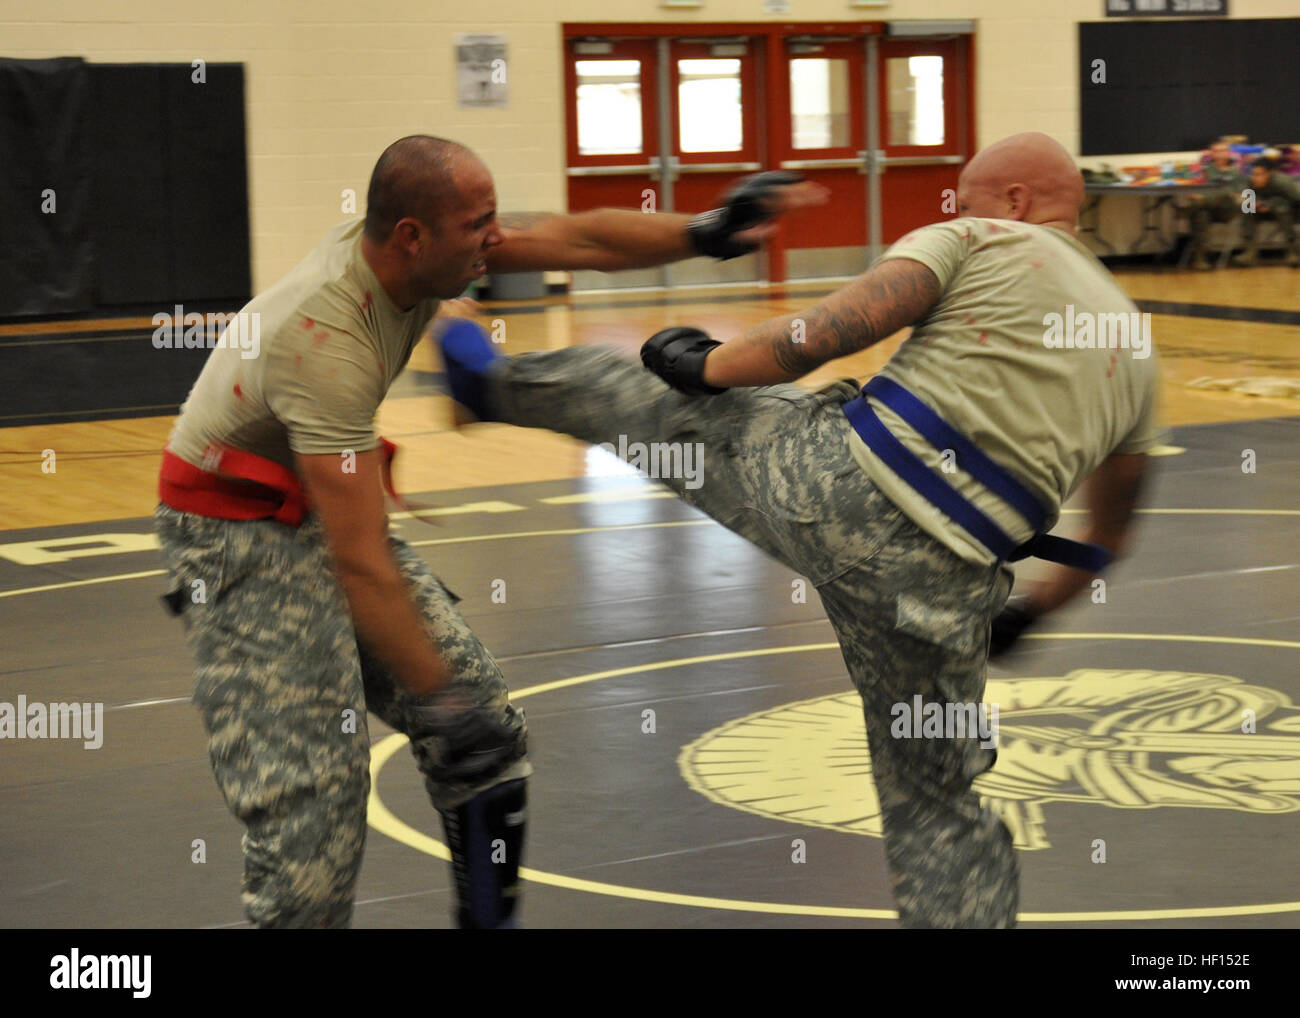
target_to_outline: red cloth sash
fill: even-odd
[[[298,527],[310,511],[309,501],[298,477],[282,465],[244,450],[211,445],[205,454],[203,467],[196,467],[165,448],[159,482],[159,498],[162,503],[180,511],[221,519],[246,520],[271,518],[292,527]],[[399,506],[406,510],[406,504],[394,488],[392,480],[392,463],[398,447],[389,440],[380,438],[383,451],[382,478],[385,489]]]

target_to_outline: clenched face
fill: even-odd
[[[496,198],[492,178],[485,165],[475,157],[465,156],[454,168],[455,195],[432,228],[422,233],[422,243],[411,277],[421,293],[441,299],[451,299],[460,295],[472,281],[485,274],[487,253],[504,241],[496,222]]]

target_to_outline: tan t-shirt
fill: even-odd
[[[1157,421],[1158,366],[1148,322],[1097,258],[1080,241],[1057,229],[1012,221],[964,218],[920,228],[899,240],[881,258],[909,258],[930,268],[943,286],[940,300],[880,372],[905,387],[1033,492],[1048,511],[1047,526],[1055,525],[1062,502],[1112,453],[1144,453],[1161,442],[1164,434]],[[989,551],[888,468],[854,432],[849,436],[854,456],[885,494],[922,528],[968,561],[987,564],[996,560]],[[871,406],[898,440],[1020,543],[1033,535],[1023,516],[964,472],[959,458],[936,449],[874,398]]]
[[[438,300],[425,300],[404,313],[394,304],[361,254],[362,220],[337,226],[296,268],[249,304],[226,326],[189,395],[172,432],[168,445],[178,457],[200,466],[209,442],[243,449],[294,469],[293,454],[361,453],[379,445],[373,422],[378,408],[438,308]]]

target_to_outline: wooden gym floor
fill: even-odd
[[[533,759],[524,915],[527,926],[889,926],[892,913],[860,718],[817,598],[792,599],[793,574],[611,460],[568,439],[493,425],[452,432],[434,353],[424,343],[381,412],[381,431],[401,444],[398,487],[437,507],[437,527],[397,514],[393,524],[463,599],[462,612],[500,662],[530,720]],[[1187,388],[1196,377],[1300,379],[1300,271],[1268,266],[1215,272],[1124,271],[1120,281],[1152,316],[1165,379],[1166,421],[1174,429],[1144,511],[1135,553],[1107,577],[1107,603],[1074,605],[1003,667],[991,667],[987,700],[1001,705],[1000,761],[980,787],[1013,828],[1020,850],[1024,925],[1300,926],[1300,536],[1300,401]],[[171,417],[137,417],[0,430],[0,702],[103,702],[103,748],[54,740],[0,742],[0,807],[7,820],[0,841],[0,926],[239,926],[240,831],[211,782],[199,720],[187,702],[192,664],[179,625],[160,609],[160,561],[150,533],[158,457]],[[696,324],[724,339],[769,316],[796,311],[832,284],[597,294],[488,307],[506,325],[506,353],[605,342],[631,350],[667,324]],[[437,823],[399,738],[374,722],[372,827],[358,893],[357,926],[446,927],[450,900]],[[868,377],[896,347],[897,338],[809,378]],[[149,326],[144,320],[41,325],[45,333]],[[43,475],[40,450],[53,448],[59,468]],[[1242,734],[1243,711],[1254,712],[1256,732]],[[1254,451],[1255,473],[1242,472],[1244,450]]]

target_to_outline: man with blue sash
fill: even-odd
[[[693,328],[668,328],[645,343],[641,360],[658,379],[612,350],[587,347],[501,358],[470,322],[457,322],[440,338],[453,397],[479,418],[559,431],[592,443],[701,443],[704,478],[660,477],[676,494],[814,582],[862,699],[873,774],[881,806],[886,855],[902,924],[914,927],[1011,927],[1015,922],[1020,885],[1011,832],[972,789],[972,780],[993,766],[997,750],[976,732],[920,738],[895,737],[898,704],[978,704],[983,696],[988,655],[1008,648],[1025,628],[1072,597],[1125,548],[1150,452],[1162,440],[1157,418],[1158,369],[1147,322],[1100,262],[1074,235],[1084,182],[1065,149],[1044,135],[1023,133],[984,149],[964,168],[956,192],[961,218],[918,229],[892,246],[870,270],[806,310],[767,321],[722,344]],[[846,380],[812,392],[787,384],[832,359],[862,350],[910,326],[911,334],[865,390]],[[1046,580],[1008,607],[1012,576],[1007,563],[1028,555],[1058,563]],[[1082,541],[1049,535],[1065,500],[1081,485],[1089,521]]]

